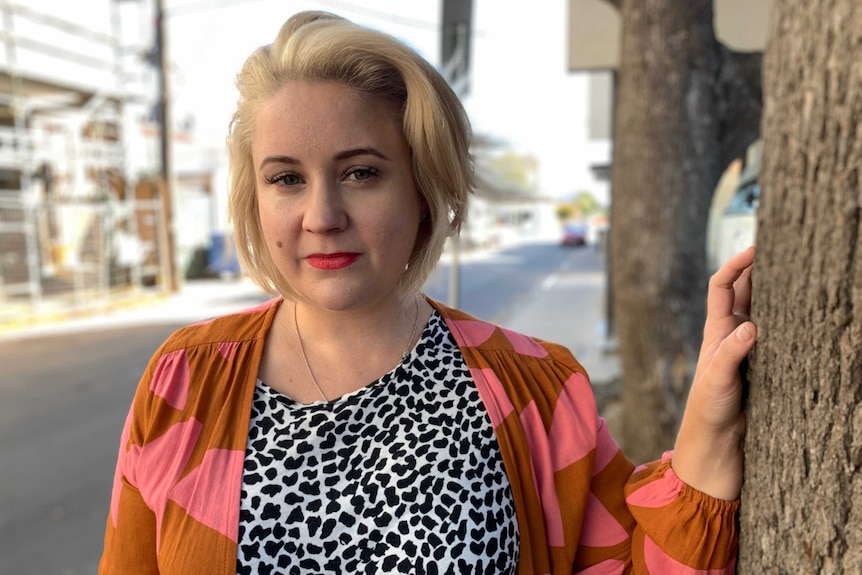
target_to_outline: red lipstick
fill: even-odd
[[[314,268],[325,270],[336,270],[345,268],[353,264],[359,257],[359,253],[332,253],[330,254],[312,254],[306,257],[307,262]]]

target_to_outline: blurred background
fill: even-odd
[[[224,142],[236,98],[235,77],[249,52],[272,39],[291,12],[307,9],[329,10],[399,37],[448,74],[463,99],[474,126],[479,185],[462,238],[465,249],[492,244],[523,230],[560,234],[557,211],[599,228],[609,201],[607,177],[610,149],[610,98],[589,99],[595,84],[608,81],[569,72],[567,65],[566,1],[549,2],[544,10],[499,9],[501,5],[488,2],[452,2],[454,18],[444,36],[442,2],[285,2],[258,0],[85,0],[73,3],[56,0],[37,0],[24,3],[2,2],[4,39],[0,68],[0,190],[0,251],[0,283],[6,298],[0,322],[53,305],[88,304],[115,295],[118,289],[148,287],[175,291],[186,280],[237,273],[226,215],[226,158]],[[446,69],[441,59],[454,55],[459,63]]]
[[[478,185],[461,238],[452,242],[425,288],[428,295],[514,329],[567,345],[590,371],[602,408],[612,409],[618,375],[607,268],[614,97],[620,28],[613,8],[604,0],[549,0],[529,5],[511,0],[340,1],[228,0],[0,0],[0,474],[0,573],[23,575],[94,573],[97,567],[121,427],[137,380],[156,345],[178,326],[251,305],[269,297],[244,279],[236,262],[226,209],[227,163],[224,142],[236,99],[235,77],[249,52],[271,41],[289,14],[305,9],[326,10],[391,34],[408,43],[445,74],[462,98],[473,124]],[[729,166],[714,195],[708,230],[707,261],[711,269],[753,241],[760,146],[752,145],[747,155]],[[769,2],[716,1],[716,34],[738,49],[762,50]]]

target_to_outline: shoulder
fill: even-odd
[[[142,421],[160,421],[165,425],[173,423],[180,412],[197,412],[209,406],[207,401],[202,409],[198,405],[205,388],[207,394],[227,393],[231,382],[238,378],[253,378],[257,372],[254,362],[259,360],[264,339],[281,300],[275,299],[239,313],[222,316],[181,328],[168,337],[151,357],[139,384],[134,403]],[[156,425],[150,431],[162,429]]]
[[[464,356],[476,356],[487,357],[491,356],[504,357],[508,360],[527,366],[533,363],[554,364],[564,372],[577,372],[586,376],[585,370],[565,346],[530,336],[477,318],[461,310],[449,307],[433,300],[428,301],[439,312]]]
[[[495,429],[501,428],[504,422],[511,419],[510,430],[520,429],[530,449],[546,449],[531,442],[530,437],[542,437],[551,430],[545,424],[555,421],[569,429],[580,428],[584,437],[594,437],[597,431],[598,415],[591,385],[586,371],[565,346],[531,337],[476,318],[465,313],[432,301],[431,305],[441,314],[459,349],[482,398]]]
[[[272,323],[274,315],[281,302],[281,298],[274,298],[259,305],[234,313],[217,317],[180,328],[168,337],[161,346],[157,355],[207,345],[262,340],[265,336]]]

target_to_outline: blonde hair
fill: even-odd
[[[471,136],[469,121],[460,101],[440,74],[416,52],[389,35],[359,26],[330,13],[311,11],[295,14],[284,23],[274,42],[253,52],[246,61],[237,79],[239,101],[230,126],[228,144],[230,166],[229,205],[239,260],[248,276],[265,290],[295,298],[297,294],[281,275],[272,259],[263,236],[259,217],[255,174],[251,151],[257,111],[261,103],[273,96],[288,81],[331,81],[345,83],[360,94],[374,98],[389,107],[400,121],[412,155],[414,184],[428,206],[430,221],[421,222],[416,244],[400,284],[404,292],[419,291],[441,255],[447,236],[458,233],[464,217],[467,197],[473,186],[473,164],[469,149]]]

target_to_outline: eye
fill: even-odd
[[[268,176],[264,177],[264,181],[268,184],[279,184],[287,186],[294,186],[302,183],[302,178],[294,172],[281,172],[273,176]]]
[[[365,182],[379,175],[379,170],[373,167],[367,166],[358,167],[352,168],[345,173],[346,179],[358,182]]]

